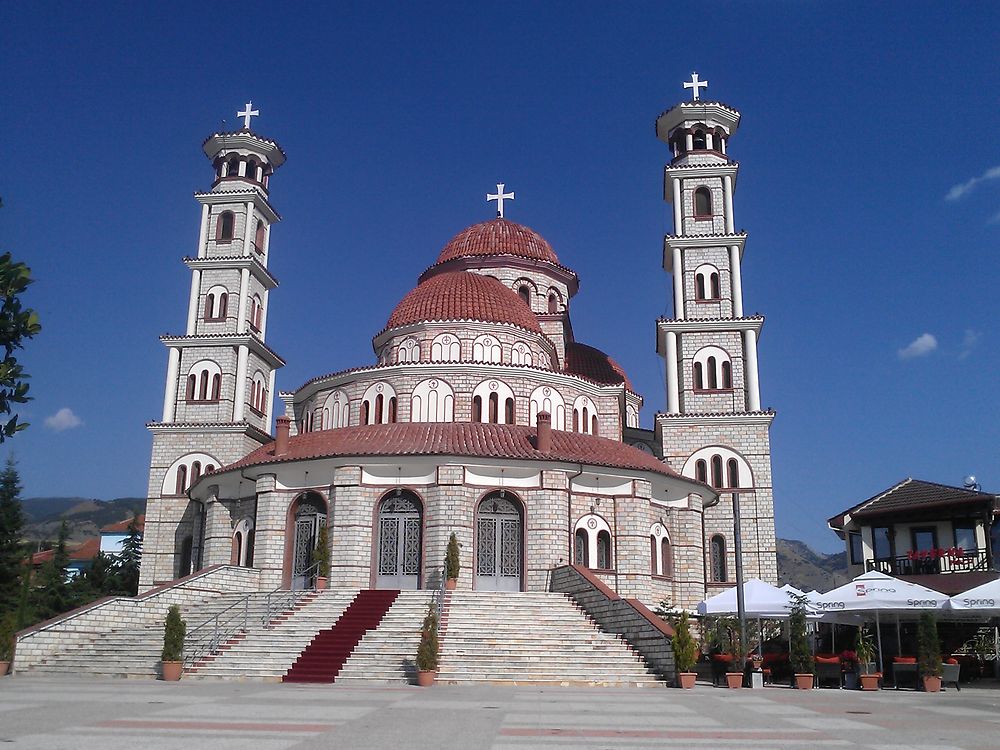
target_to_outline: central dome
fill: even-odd
[[[541,329],[535,315],[519,296],[494,277],[468,272],[449,272],[436,275],[422,282],[402,299],[392,313],[385,329],[426,321],[452,321],[465,320],[512,324],[539,333]]]
[[[497,218],[467,228],[454,237],[442,250],[436,262],[440,264],[459,258],[471,256],[498,256],[507,255],[550,262],[559,266],[559,261],[550,244],[537,233],[529,228],[501,218]]]

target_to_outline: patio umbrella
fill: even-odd
[[[850,582],[816,597],[815,606],[819,611],[833,613],[862,612],[874,612],[875,616],[879,654],[879,670],[883,671],[880,612],[899,614],[905,612],[935,611],[943,608],[948,600],[947,596],[924,586],[904,581],[876,571],[872,571],[857,577]]]
[[[1000,615],[1000,579],[996,579],[970,589],[964,592],[951,597],[948,601],[948,608],[953,610],[982,612],[993,616]]]
[[[788,592],[758,579],[748,579],[743,586],[745,612],[747,616],[759,619],[785,619],[789,617],[792,600]],[[699,615],[728,615],[737,613],[737,588],[733,587],[699,603],[698,609]]]

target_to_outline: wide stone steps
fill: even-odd
[[[438,682],[454,684],[473,683],[602,686],[658,686],[662,684],[646,667],[642,659],[618,637],[605,633],[567,596],[560,594],[521,594],[474,592],[455,592],[450,595],[447,619],[443,626]]]

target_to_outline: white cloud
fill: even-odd
[[[945,200],[950,201],[955,201],[961,198],[971,191],[980,183],[986,181],[1000,178],[1000,166],[996,166],[985,171],[982,175],[972,178],[965,182],[953,186],[945,196]]]
[[[963,337],[962,346],[959,355],[959,359],[965,359],[970,355],[978,343],[981,337],[982,333],[971,329],[966,329]]]
[[[54,414],[44,419],[45,426],[56,432],[60,432],[78,427],[84,423],[68,406],[60,409]]]
[[[937,349],[938,343],[936,337],[929,333],[924,333],[918,337],[906,347],[898,350],[898,355],[900,359],[907,359],[924,356],[932,352]]]

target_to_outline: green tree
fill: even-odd
[[[68,527],[64,520],[61,525],[58,539],[52,559],[43,564],[38,574],[34,608],[36,616],[43,620],[52,617],[69,609],[73,600],[72,593],[66,579],[66,569],[69,559],[66,543],[68,538]]]
[[[0,363],[0,414],[11,414],[15,404],[22,404],[29,401],[27,375],[14,355],[17,350],[23,348],[23,342],[37,335],[42,330],[35,310],[23,307],[20,297],[32,282],[30,269],[23,263],[14,261],[9,252],[0,255],[0,334],[0,344],[4,349],[4,356]],[[18,423],[18,415],[14,415],[4,423],[0,422],[0,442],[11,437],[18,431],[27,427],[27,423]]]
[[[682,611],[679,616],[674,626],[675,632],[672,638],[672,643],[677,671],[689,673],[693,670],[697,661],[697,645],[691,633],[687,611]]]
[[[447,579],[457,579],[459,575],[461,566],[460,564],[459,545],[455,533],[451,533],[446,551],[445,564]]]
[[[918,658],[920,675],[924,677],[931,676],[940,676],[942,671],[942,664],[941,649],[935,613],[929,611],[921,613],[918,625],[917,639],[918,643]]]
[[[17,607],[21,585],[21,578],[26,569],[24,564],[25,552],[21,542],[24,520],[20,499],[21,488],[18,474],[13,458],[8,457],[6,466],[0,474],[0,613],[12,611]]]
[[[814,660],[809,643],[807,633],[807,627],[806,608],[808,600],[804,595],[793,595],[789,621],[790,645],[790,662],[793,672],[797,674],[814,674]]]
[[[116,580],[117,590],[130,596],[134,596],[138,593],[139,576],[142,553],[142,537],[133,518],[128,527],[126,538],[122,541],[122,551],[118,558],[116,573]]]

